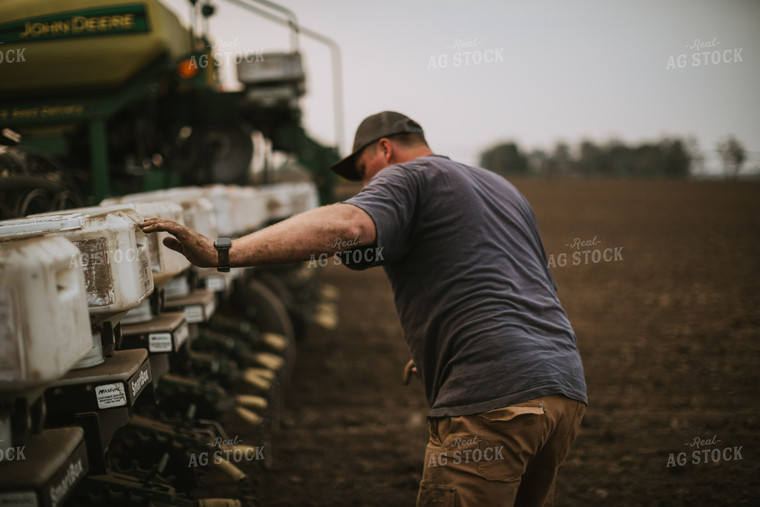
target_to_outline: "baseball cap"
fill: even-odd
[[[422,127],[416,122],[403,114],[392,111],[384,111],[365,118],[357,129],[351,154],[330,167],[336,173],[351,181],[361,181],[361,177],[356,168],[356,158],[363,149],[381,138],[404,133],[415,133],[425,136]]]

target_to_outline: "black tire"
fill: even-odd
[[[285,306],[273,291],[260,281],[252,278],[246,281],[241,295],[246,308],[246,312],[259,327],[262,332],[276,333],[286,337],[291,346],[295,343],[295,334],[292,322]]]
[[[292,291],[281,278],[274,273],[265,271],[257,274],[258,279],[270,289],[280,299],[287,311],[294,329],[294,335],[297,342],[303,340],[308,329],[309,322],[304,316],[303,312],[299,311],[297,302]]]
[[[51,210],[51,205],[49,199],[49,195],[47,191],[41,188],[35,188],[19,196],[16,202],[15,213],[17,217],[24,217],[28,215],[47,212]]]

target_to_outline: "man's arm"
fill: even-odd
[[[274,264],[284,264],[308,260],[311,256],[325,253],[330,254],[355,247],[357,244],[370,245],[376,241],[375,224],[368,214],[356,206],[340,203],[318,208],[296,215],[271,226],[234,240],[230,249],[230,266],[235,267]],[[184,254],[195,266],[212,267],[217,266],[217,253],[212,240],[193,230],[168,220],[151,218],[139,225],[145,233],[165,231],[175,236],[164,240],[165,246]]]

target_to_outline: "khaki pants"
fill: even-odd
[[[553,490],[558,468],[565,459],[574,440],[586,408],[584,404],[560,395],[553,395],[474,415],[452,417],[428,418],[430,440],[426,449],[424,469],[417,502],[418,507],[436,506],[487,507],[513,506],[539,506],[548,507],[553,505]]]

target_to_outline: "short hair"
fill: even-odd
[[[421,145],[428,147],[428,145],[423,135],[418,133],[400,133],[387,136],[385,136],[381,139],[385,138],[404,147],[409,147]],[[380,138],[365,147],[360,154],[364,151],[368,151],[368,153],[373,153],[378,149]]]
[[[418,133],[399,133],[388,137],[394,142],[400,144],[405,147],[420,145],[428,146],[426,141],[423,135]]]

